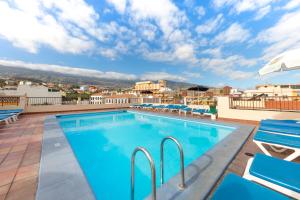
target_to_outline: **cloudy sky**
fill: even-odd
[[[163,79],[190,82],[214,86],[230,85],[241,88],[249,88],[260,83],[299,83],[300,73],[296,71],[275,74],[262,77],[258,76],[257,71],[269,60],[276,55],[286,50],[300,47],[300,0],[162,0],[0,0],[0,63],[13,67],[18,66],[33,69],[49,70],[74,74],[79,74],[94,77],[102,77],[120,79],[135,79],[152,80]]]

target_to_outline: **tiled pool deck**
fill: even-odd
[[[41,147],[45,117],[51,114],[30,114],[21,116],[17,122],[9,125],[0,125],[0,200],[9,200],[13,199],[20,200],[28,200],[35,199],[36,194],[39,170],[40,163]],[[224,174],[231,172],[242,175],[246,165],[246,163],[249,158],[245,153],[250,153],[254,154],[259,151],[255,144],[252,142],[253,132],[243,147],[232,162],[227,168]],[[250,121],[219,119],[219,121],[232,122],[244,124],[257,125],[257,122]]]

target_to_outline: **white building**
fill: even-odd
[[[89,87],[90,86],[85,85],[81,85],[83,86],[80,86],[80,90],[83,91],[88,91]]]
[[[243,93],[243,92],[235,88],[232,88],[230,91],[230,96],[234,96],[238,97],[242,95]]]
[[[105,104],[126,104],[130,103],[130,99],[132,98],[136,98],[136,96],[135,95],[125,94],[121,94],[123,95],[118,95],[106,96],[105,99]]]
[[[105,100],[103,95],[100,93],[94,93],[96,94],[92,94],[90,97],[90,103],[93,104],[103,104],[105,103],[104,99]]]
[[[0,95],[7,96],[26,96],[28,100],[27,104],[61,104],[62,100],[62,93],[59,91],[51,89],[49,89],[45,86],[41,85],[39,85],[22,84],[15,87],[5,87],[1,90],[0,91]]]
[[[280,96],[278,97],[285,96],[291,97],[296,96],[300,96],[300,85],[277,85],[268,84],[264,85],[258,85],[255,90],[245,90],[243,96],[244,97],[252,97],[254,96],[263,95],[271,97]]]

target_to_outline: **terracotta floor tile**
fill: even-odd
[[[7,195],[6,200],[34,200],[35,198],[36,191],[37,185],[37,178],[31,178],[33,179],[29,179],[13,182],[13,183]]]
[[[0,148],[0,155],[4,155],[3,154],[5,155],[10,151],[11,147],[7,147],[3,148]]]
[[[29,153],[27,152],[24,157],[23,162],[22,160],[21,166],[25,166],[39,163],[40,161],[40,152],[34,153]]]
[[[6,194],[8,191],[10,187],[10,184],[6,184],[8,185],[1,186],[0,189],[0,197],[2,195],[6,195]]]
[[[25,151],[28,145],[26,144],[20,144],[13,146],[13,148],[11,150],[11,152],[24,151]]]
[[[14,181],[19,181],[25,179],[30,179],[34,177],[37,177],[38,176],[39,168],[39,163],[31,165],[29,165],[20,167],[18,170],[16,175]]]
[[[12,182],[15,175],[17,171],[17,169],[10,169],[12,170],[8,170],[1,172],[0,173],[0,186],[3,186],[11,183]]]
[[[2,194],[4,195],[0,195],[0,200],[5,200],[6,194]]]

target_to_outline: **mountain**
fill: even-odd
[[[98,85],[102,87],[109,88],[129,88],[133,86],[137,80],[120,80],[112,79],[98,78],[76,75],[72,75],[54,72],[49,71],[35,70],[19,67],[9,67],[0,65],[0,78],[14,78],[20,80],[26,80],[40,83],[45,82],[61,83],[65,84],[94,85]],[[184,88],[188,88],[196,85],[194,84],[182,82],[171,81],[167,80],[167,86],[173,89]]]

